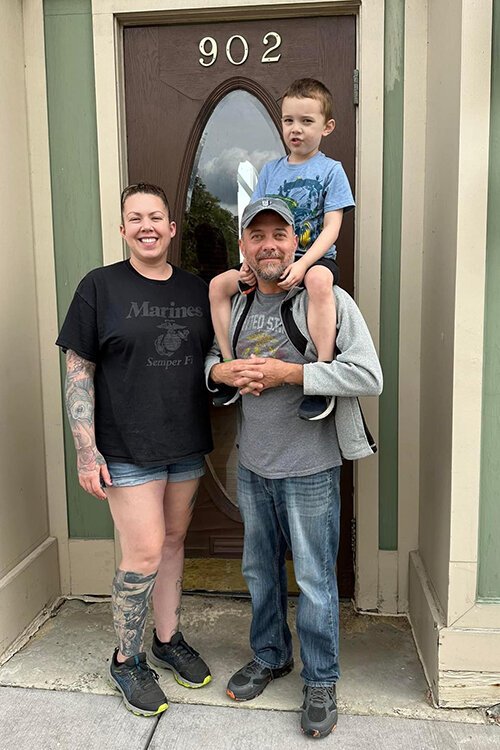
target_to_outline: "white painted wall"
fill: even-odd
[[[0,225],[2,229],[2,271],[0,275],[0,617],[0,655],[58,588],[57,555],[49,539],[40,365],[38,318],[33,236],[25,81],[22,1],[3,3],[0,30],[1,63],[0,68],[0,172]],[[45,578],[49,574],[49,581],[39,581],[41,560]]]
[[[427,110],[425,177],[424,237],[421,351],[421,438],[419,543],[420,557],[443,612],[446,624],[453,625],[475,602],[479,497],[480,450],[488,166],[489,112],[491,49],[491,2],[463,0],[458,10],[456,0],[433,0],[429,5],[428,25]]]
[[[425,185],[421,376],[421,443],[419,541],[420,555],[442,607],[446,612],[448,590],[448,568],[450,548],[450,518],[454,333],[459,133],[460,38],[461,13],[456,13],[455,0],[438,0],[429,4],[428,29],[428,63]]]

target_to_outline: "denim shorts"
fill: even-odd
[[[140,485],[156,480],[165,480],[176,483],[194,479],[203,476],[205,472],[204,460],[204,456],[196,456],[169,464],[152,467],[142,467],[131,463],[111,462],[107,464],[114,487],[126,487]]]

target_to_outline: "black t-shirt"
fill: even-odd
[[[65,351],[70,348],[83,358],[95,363],[95,423],[96,445],[107,461],[127,462],[145,466],[155,466],[211,451],[212,444],[207,395],[204,379],[204,359],[213,339],[207,287],[202,280],[175,266],[171,277],[164,281],[145,278],[126,260],[91,271],[79,284],[56,343]]]

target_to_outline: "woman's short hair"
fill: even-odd
[[[167,197],[163,189],[156,185],[144,182],[140,182],[135,184],[132,184],[124,188],[121,194],[121,215],[123,220],[124,205],[127,198],[138,193],[149,194],[158,196],[162,201],[167,211],[168,217],[170,217],[170,209]]]

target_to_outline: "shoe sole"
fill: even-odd
[[[121,687],[109,671],[108,678],[109,684],[121,693],[125,707],[132,713],[137,716],[152,717],[161,714],[169,708],[168,702],[160,705],[156,711],[147,711],[131,704],[126,697]]]
[[[293,660],[290,664],[285,667],[281,668],[283,671],[276,675],[272,676],[270,680],[264,684],[259,690],[259,691],[247,697],[240,697],[235,695],[233,691],[226,687],[226,694],[233,700],[237,702],[243,702],[247,701],[252,700],[262,694],[266,687],[273,681],[287,675],[292,671],[294,667]]]
[[[212,400],[212,405],[217,408],[226,407],[231,405],[237,402],[240,397],[240,394],[238,390],[237,393],[229,399],[223,402],[217,402],[216,400]]]
[[[335,406],[335,399],[336,398],[332,397],[326,409],[317,416],[313,417],[302,416],[298,411],[298,416],[306,421],[315,421],[323,419],[327,417],[333,410]]]
[[[203,682],[199,683],[193,683],[185,678],[172,666],[156,657],[152,651],[149,651],[148,656],[149,661],[157,667],[171,671],[177,683],[186,688],[192,689],[196,689],[204,687],[212,681],[212,677],[211,674],[207,675]]]
[[[240,281],[239,284],[239,289],[241,294],[246,295],[247,295],[256,290],[256,285],[252,286],[250,286]]]

